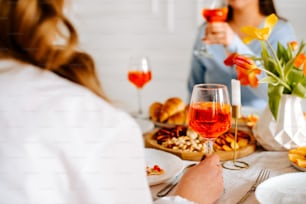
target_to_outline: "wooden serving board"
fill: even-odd
[[[153,148],[165,151],[174,154],[178,156],[182,159],[185,160],[196,161],[200,161],[203,156],[203,153],[197,152],[188,152],[179,150],[175,150],[168,148],[165,147],[157,143],[158,142],[154,139],[154,135],[159,129],[157,128],[150,132],[145,134],[145,146],[149,148]],[[240,158],[244,157],[253,153],[256,149],[256,143],[254,139],[253,141],[246,146],[237,150],[236,153],[237,159]],[[216,153],[220,156],[220,160],[223,161],[232,160],[233,158],[233,151],[216,151]],[[246,134],[250,134],[252,133],[248,133]],[[253,138],[253,136],[250,137]]]

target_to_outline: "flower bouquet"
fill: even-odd
[[[268,101],[269,107],[275,119],[277,119],[280,100],[283,94],[291,94],[302,98],[306,98],[306,57],[304,52],[305,42],[302,42],[298,45],[297,41],[290,42],[287,47],[287,48],[278,42],[277,50],[274,50],[269,41],[267,40],[272,30],[278,19],[276,15],[273,14],[267,17],[263,28],[259,29],[254,27],[245,27],[241,29],[248,36],[242,40],[247,44],[253,40],[260,40],[262,47],[261,57],[240,55],[236,53],[231,54],[224,62],[226,65],[231,66],[236,65],[237,77],[241,82],[242,85],[249,85],[252,87],[257,87],[259,83],[268,83]],[[259,75],[263,72],[265,72],[266,76],[259,80]]]
[[[299,44],[295,41],[289,43],[286,47],[279,42],[275,51],[268,40],[268,38],[271,32],[278,19],[276,15],[273,14],[267,17],[263,28],[259,29],[254,27],[245,27],[241,30],[248,36],[243,39],[246,44],[254,40],[260,40],[262,48],[261,56],[249,56],[236,53],[231,54],[224,62],[228,66],[236,65],[237,77],[240,81],[242,85],[249,85],[255,88],[261,83],[268,83],[268,88],[267,92],[268,98],[268,106],[259,119],[253,130],[254,135],[257,140],[265,149],[272,150],[281,150],[290,149],[302,145],[306,145],[306,127],[300,102],[302,98],[306,98],[306,58],[304,49],[306,44],[303,41]]]

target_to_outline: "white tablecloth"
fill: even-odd
[[[246,169],[240,170],[231,170],[223,169],[224,182],[225,188],[225,192],[216,204],[230,204],[237,203],[244,194],[252,185],[255,181],[258,174],[262,168],[267,168],[271,170],[270,177],[276,176],[282,174],[292,172],[297,172],[297,170],[293,167],[290,164],[287,157],[287,152],[275,152],[258,150],[254,153],[246,157],[237,160],[240,160],[249,163],[250,167]],[[168,183],[164,183],[159,185],[153,186],[151,188],[152,195],[155,200],[156,197],[156,193]],[[253,192],[245,202],[245,203],[252,204],[258,204],[258,203]],[[184,161],[185,166],[193,162],[190,161]],[[170,194],[174,192],[174,189]]]

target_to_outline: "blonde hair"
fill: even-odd
[[[77,50],[78,42],[78,36],[74,27],[68,19],[64,16],[63,11],[64,0],[0,0],[0,57],[12,57],[51,71],[62,77],[88,88],[97,95],[107,100],[100,85],[95,69],[94,61],[89,54]],[[58,36],[65,41],[62,45],[55,45],[55,40]]]

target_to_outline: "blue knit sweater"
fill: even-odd
[[[224,60],[226,57],[225,48],[221,45],[208,45],[207,48],[211,56],[212,57],[206,57],[199,55],[193,53],[191,67],[188,80],[188,90],[191,96],[193,85],[200,83],[218,83],[227,85],[227,86],[231,94],[231,79],[235,79],[237,78],[235,69],[224,65]],[[249,86],[241,86],[241,101],[243,106],[249,106],[262,109],[267,105],[267,84],[261,84],[256,88],[252,88]],[[277,42],[279,42],[286,46],[288,42],[296,39],[295,33],[290,23],[286,21],[279,19],[272,32],[269,37],[269,40],[275,50],[277,46]],[[253,41],[249,44],[244,44],[242,40],[236,35],[233,41],[226,49],[231,52],[236,52],[240,54],[248,54],[260,56],[261,48],[260,42],[256,40]],[[203,24],[199,29],[193,50],[196,51],[200,48],[204,34],[205,24]]]

